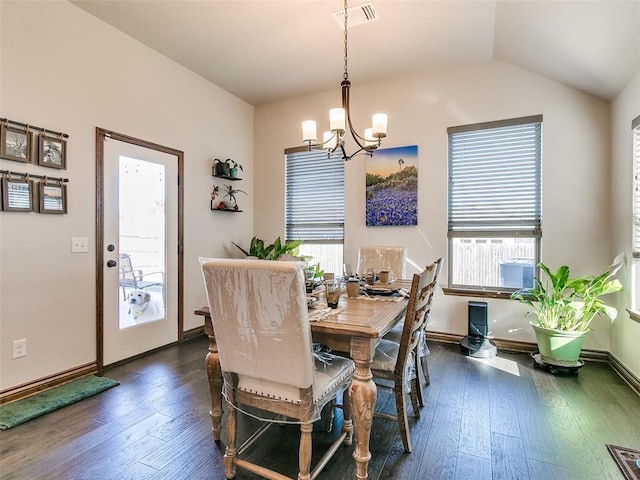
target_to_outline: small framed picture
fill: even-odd
[[[34,210],[33,199],[33,181],[26,179],[14,179],[6,177],[2,179],[2,194],[3,200],[2,205],[4,211],[17,211],[28,212]]]
[[[39,213],[62,214],[67,213],[66,185],[58,184],[51,184],[44,182],[39,182]]]
[[[27,129],[19,128],[15,128],[9,125],[3,124],[0,130],[0,157],[6,159],[27,163],[31,163],[32,153],[32,132]]]
[[[61,169],[66,169],[66,140],[58,137],[49,136],[44,133],[39,135],[39,147],[38,164],[43,166]]]

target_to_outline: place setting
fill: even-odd
[[[390,278],[390,272],[385,270],[377,271],[373,269],[366,269],[364,275],[353,274],[346,280],[346,289],[348,298],[383,301],[400,301],[408,296],[409,291],[401,285],[394,279]]]

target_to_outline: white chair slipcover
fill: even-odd
[[[399,246],[362,246],[359,250],[358,266],[357,270],[358,274],[362,276],[366,274],[367,269],[373,269],[377,272],[384,270],[389,271],[391,280],[402,279],[405,275],[405,270],[406,248]]]
[[[200,259],[224,383],[223,394],[230,407],[228,423],[233,422],[234,428],[228,427],[225,466],[227,478],[233,478],[236,465],[257,472],[265,468],[239,459],[235,445],[235,418],[237,409],[263,421],[274,422],[274,414],[280,416],[277,421],[300,424],[302,433],[300,446],[301,468],[299,478],[308,479],[311,454],[310,438],[313,422],[319,419],[322,408],[342,390],[348,387],[355,367],[352,360],[322,353],[323,359],[317,359],[313,354],[304,281],[303,262],[242,259]],[[343,434],[338,441],[351,442],[351,420],[346,407]],[[348,408],[348,396],[344,402]]]

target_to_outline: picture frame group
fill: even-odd
[[[0,183],[1,197],[1,210],[9,212],[36,212],[46,214],[67,214],[67,186],[61,182],[51,182],[46,179],[37,183],[37,190],[35,190],[35,185],[34,181],[30,179],[28,175],[24,177],[16,178],[9,176],[3,177]]]
[[[36,164],[50,168],[66,169],[66,141],[63,134],[54,134],[46,130],[42,129],[41,133],[37,133],[37,141],[34,141],[34,133],[29,126],[21,127],[4,122],[0,126],[0,158],[15,161],[26,163],[33,163],[34,155],[37,159]]]

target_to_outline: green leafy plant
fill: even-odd
[[[228,163],[231,169],[239,169],[239,170],[243,171],[243,166],[234,160],[228,158],[228,159],[225,160],[226,163]]]
[[[251,239],[250,245],[248,250],[246,250],[234,242],[232,243],[246,255],[256,257],[260,259],[277,260],[281,255],[286,254],[296,256],[298,248],[303,242],[302,240],[294,240],[283,243],[278,236],[272,244],[266,245],[264,241],[255,236]]]
[[[571,278],[569,267],[565,265],[559,267],[557,271],[553,272],[543,263],[537,264],[545,276],[544,281],[534,279],[535,284],[534,288],[515,291],[511,296],[512,299],[528,305],[535,316],[540,327],[567,331],[586,331],[596,315],[600,314],[612,320],[617,317],[617,309],[605,303],[601,297],[622,290],[622,286],[618,280],[613,278],[621,265],[621,260],[617,258],[612,265],[598,275],[586,275],[581,277]]]
[[[242,190],[233,188],[233,186],[231,185],[227,184],[223,185],[224,192],[224,196],[225,198],[229,198],[229,201],[236,203],[237,201],[235,194],[239,193],[243,193],[245,194],[247,193]]]
[[[230,166],[228,162],[230,159],[225,160],[221,160],[217,158],[215,159],[214,160],[214,174],[217,176],[228,176],[230,172]]]
[[[320,279],[322,278],[324,274],[324,270],[320,268],[320,265],[321,264],[317,263],[313,265],[308,265],[305,269],[305,273],[309,278]],[[305,261],[309,261],[312,257],[304,257]]]

